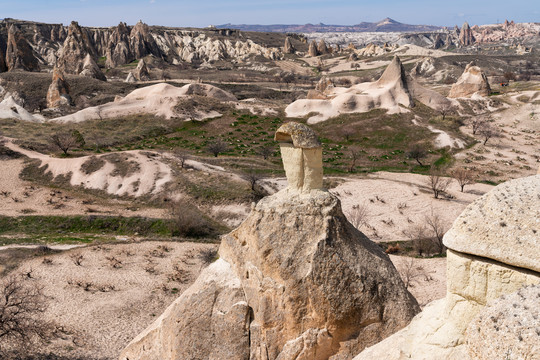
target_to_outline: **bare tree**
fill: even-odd
[[[458,168],[452,171],[452,176],[458,183],[461,189],[461,192],[464,192],[464,187],[467,185],[474,184],[475,182],[474,180],[475,176],[473,171],[468,169],[462,168]]]
[[[486,119],[485,119],[481,117],[476,117],[478,118],[473,118],[471,122],[472,132],[473,130],[473,135],[477,135],[476,134],[482,126],[486,123]]]
[[[73,133],[67,132],[60,132],[52,135],[50,140],[52,144],[57,147],[63,151],[64,155],[67,155],[69,150],[77,144],[79,140]]]
[[[189,159],[189,155],[185,150],[181,149],[175,149],[174,152],[174,156],[179,160],[182,170],[185,166],[185,164],[188,159]]]
[[[346,141],[349,141],[352,136],[356,134],[356,132],[353,127],[349,126],[346,126],[340,129],[342,130],[340,131],[341,135],[345,138]]]
[[[262,176],[259,174],[253,171],[250,171],[242,175],[242,178],[247,181],[250,185],[251,190],[254,192],[256,191],[256,186],[258,181],[262,179]]]
[[[443,122],[445,120],[446,116],[450,115],[454,113],[455,113],[455,107],[450,104],[443,104],[439,109],[439,113],[441,114]]]
[[[425,225],[418,224],[410,227],[403,232],[412,242],[414,250],[418,253],[419,256],[423,256],[424,254],[429,252],[429,239],[427,235],[427,230]]]
[[[268,158],[274,154],[274,148],[269,146],[260,146],[256,151],[257,154],[263,156],[263,157],[266,161]]]
[[[438,199],[440,195],[446,191],[451,182],[452,178],[447,178],[443,176],[443,171],[440,169],[433,166],[430,169],[429,176],[427,182],[433,193],[435,199]]]
[[[443,237],[447,230],[447,228],[438,214],[434,214],[432,209],[430,215],[425,216],[425,221],[427,229],[432,233],[432,242],[434,247],[438,254],[443,254],[446,249],[443,243]]]
[[[489,139],[493,138],[498,137],[500,136],[500,132],[496,127],[491,124],[486,122],[478,131],[479,135],[484,139],[483,144],[484,145],[486,145]]]
[[[21,355],[28,352],[28,347],[33,344],[42,343],[50,339],[53,335],[54,328],[52,324],[44,320],[42,314],[45,312],[47,303],[46,298],[41,288],[31,283],[31,280],[24,280],[21,276],[11,275],[2,281],[0,285],[0,358],[3,358],[2,354],[8,353]]]
[[[227,151],[228,147],[227,143],[220,139],[218,139],[218,140],[210,142],[207,146],[208,151],[214,155],[216,158],[219,154]]]
[[[418,263],[418,259],[411,257],[407,257],[401,261],[397,267],[397,269],[407,289],[415,286],[413,285],[418,283],[418,278],[424,278],[424,280],[431,278],[424,268]]]
[[[351,150],[350,153],[351,162],[348,169],[348,172],[354,172],[356,165],[356,163],[360,156],[360,152],[355,150]]]
[[[350,211],[345,214],[348,220],[355,228],[359,229],[365,225],[366,227],[369,216],[369,212],[368,207],[364,204],[362,205],[358,204],[354,205]]]
[[[417,161],[420,166],[424,166],[420,160],[426,158],[428,153],[426,147],[423,145],[419,144],[415,144],[409,151],[407,155],[408,157]]]

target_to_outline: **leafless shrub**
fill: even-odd
[[[350,211],[345,214],[348,220],[355,228],[359,229],[362,227],[367,225],[367,221],[369,217],[369,212],[368,208],[365,204],[361,205],[357,204],[358,205],[354,205]]]
[[[50,258],[45,258],[47,257],[43,258],[42,263],[46,265],[51,265],[53,264],[53,260]]]
[[[170,212],[171,214],[171,232],[173,236],[178,236],[201,237],[210,235],[212,233],[213,229],[208,220],[194,207],[186,202],[181,201],[172,204]]]
[[[219,154],[227,151],[228,147],[227,143],[220,139],[218,139],[218,140],[210,142],[207,146],[208,151],[214,155],[216,158]]]
[[[351,150],[350,153],[350,157],[351,161],[348,170],[348,172],[353,173],[356,167],[356,163],[358,160],[360,156],[360,152],[355,150]]]
[[[467,185],[474,184],[475,175],[473,171],[468,169],[462,168],[456,168],[458,169],[453,170],[451,174],[453,178],[457,181],[461,189],[461,192],[464,192],[464,187]]]
[[[271,156],[274,154],[275,150],[273,147],[267,146],[261,146],[256,150],[256,154],[260,155],[261,156],[266,160]]]
[[[80,266],[82,266],[82,262],[84,258],[84,256],[83,255],[79,253],[74,253],[76,254],[71,254],[70,257],[75,265]]]
[[[7,191],[0,191],[0,195],[6,198],[10,196],[11,192]]]
[[[78,137],[73,134],[75,133],[65,132],[59,132],[52,135],[50,139],[52,145],[57,147],[63,151],[64,155],[67,155],[68,151],[78,143],[79,141]]]
[[[42,288],[38,287],[35,283],[31,283],[16,275],[12,275],[4,279],[0,284],[0,358],[6,358],[11,355],[28,355],[30,346],[44,343],[54,336],[54,326],[50,323],[44,320],[42,315],[45,311],[47,306],[47,300],[43,292]]]
[[[406,288],[413,287],[418,283],[419,278],[422,278],[426,281],[430,281],[431,277],[427,271],[420,265],[418,264],[418,260],[412,257],[408,257],[403,261],[401,262],[397,268],[400,275],[406,287]]]
[[[426,158],[428,154],[426,146],[422,144],[416,144],[408,151],[407,156],[408,158],[416,160],[417,162],[420,166],[424,166],[420,159],[422,159]]]
[[[149,262],[145,265],[144,269],[147,273],[152,274],[156,274],[157,272],[156,268],[156,264],[152,261],[147,261]]]
[[[401,249],[399,243],[395,245],[389,245],[385,251],[385,253],[390,254],[398,253]]]
[[[480,128],[484,126],[486,123],[486,119],[482,117],[477,117],[472,119],[471,124],[473,135],[476,135]]]
[[[478,133],[483,139],[483,145],[486,145],[488,141],[492,138],[499,137],[501,136],[501,131],[491,124],[486,122],[478,131]]]
[[[198,255],[198,258],[202,261],[203,265],[207,265],[213,262],[218,259],[218,254],[217,249],[213,248],[205,248],[207,249],[202,249]]]
[[[122,268],[123,264],[121,260],[113,256],[111,257],[106,257],[106,260],[108,260],[111,267],[115,269]]]
[[[445,252],[446,248],[443,243],[443,237],[447,230],[447,228],[439,215],[435,214],[431,210],[431,214],[425,217],[425,221],[427,229],[432,233],[432,242],[434,247],[438,254],[442,254]]]
[[[186,161],[189,159],[189,155],[185,150],[179,149],[175,149],[174,154],[175,157],[179,160],[181,168],[183,169],[185,166]]]
[[[430,170],[428,180],[427,178],[427,183],[434,195],[434,199],[438,199],[441,194],[445,193],[451,182],[452,178],[447,178],[443,176],[443,171],[439,168],[432,166]]]
[[[183,284],[187,283],[190,281],[191,277],[191,272],[177,264],[175,264],[173,268],[173,272],[172,273],[168,275],[168,280],[173,282],[177,282]]]

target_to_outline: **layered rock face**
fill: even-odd
[[[303,172],[309,187],[298,187],[294,175],[301,171],[291,168],[300,165],[285,156],[284,161],[287,178],[294,180],[290,187],[260,201],[241,225],[223,238],[219,252],[220,260],[204,270],[200,277],[156,322],[130,343],[120,356],[120,360],[137,359],[170,359],[335,360],[351,359],[353,355],[404,327],[419,310],[417,302],[406,289],[388,256],[374,243],[350,224],[342,213],[339,199],[321,188],[318,172]],[[291,139],[293,148],[301,150],[320,149],[316,136],[301,123],[279,129],[275,137],[282,142]],[[311,157],[313,163],[322,163],[322,158]]]
[[[69,105],[73,102],[69,94],[69,86],[65,79],[63,72],[59,69],[54,69],[53,74],[52,82],[48,89],[47,96],[47,106],[50,108],[56,108],[62,105]]]
[[[467,207],[444,237],[444,243],[449,248],[447,258],[447,294],[445,298],[431,303],[404,329],[358,355],[354,360],[381,359],[442,359],[446,360],[461,359],[476,359],[499,358],[473,354],[493,354],[489,348],[479,351],[478,334],[471,335],[471,330],[466,330],[477,315],[481,313],[486,305],[506,294],[510,294],[517,291],[524,286],[540,284],[539,264],[537,255],[540,251],[538,240],[540,212],[540,175],[530,177],[510,181],[500,185]],[[524,306],[523,301],[518,301],[504,311],[517,313],[517,304]],[[539,305],[536,298],[536,306],[530,309],[534,314]],[[471,343],[468,350],[466,343]]]
[[[29,71],[39,71],[40,68],[38,59],[34,55],[32,48],[22,34],[16,25],[10,25],[8,31],[8,35],[5,59],[5,64],[8,70],[10,71],[19,69]]]
[[[464,72],[455,84],[453,84],[448,97],[452,98],[465,97],[470,97],[475,94],[483,96],[487,96],[492,92],[486,76],[482,70],[471,62],[466,67]]]

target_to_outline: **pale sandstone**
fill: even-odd
[[[448,97],[452,98],[465,97],[470,97],[474,94],[478,94],[482,96],[487,96],[490,94],[491,90],[489,83],[486,76],[480,67],[476,66],[471,62],[466,67],[464,72],[455,84],[453,84]]]
[[[540,314],[540,285],[524,287],[516,292],[498,299],[489,304],[473,319],[467,330],[467,341],[466,348],[471,359],[478,360],[503,359],[514,360],[522,359],[535,360],[540,359],[540,332],[538,315]]]

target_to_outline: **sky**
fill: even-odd
[[[69,24],[73,20],[84,26],[115,26],[121,21],[131,25],[140,20],[150,25],[159,25],[177,27],[204,27],[209,25],[234,24],[294,24],[317,23],[351,25],[363,22],[375,22],[387,17],[406,24],[420,24],[446,26],[460,25],[466,21],[473,25],[489,24],[502,22],[506,19],[518,22],[540,22],[540,0],[414,0],[281,0],[210,0],[200,1],[168,0],[14,0],[10,1],[0,0],[0,17],[51,23]]]

